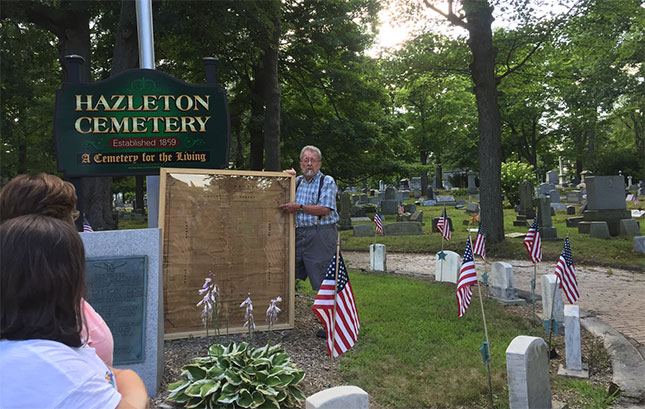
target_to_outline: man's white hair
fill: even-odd
[[[318,161],[321,161],[322,159],[322,155],[320,149],[312,145],[308,145],[304,147],[303,147],[300,154],[300,157],[301,161],[303,156],[305,152],[306,151],[311,151],[315,152],[318,156]]]

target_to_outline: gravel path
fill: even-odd
[[[637,344],[641,352],[645,344],[645,273],[614,268],[579,265],[575,264],[576,276],[580,291],[580,298],[576,304],[587,313],[598,317]],[[435,254],[401,253],[389,253],[385,256],[388,271],[401,274],[434,275],[435,267]],[[501,260],[489,259],[485,270],[490,272],[490,263],[497,261],[505,261],[513,266],[515,287],[529,292],[534,266],[527,260]],[[369,270],[370,265],[368,252],[360,252],[344,251],[343,256],[348,268]],[[536,294],[541,294],[541,275],[554,273],[555,262],[538,263],[537,274]],[[481,259],[477,257],[477,268],[479,273],[483,273]]]

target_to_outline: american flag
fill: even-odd
[[[384,234],[383,225],[383,215],[382,217],[378,211],[377,211],[374,217],[375,227],[376,225],[376,230],[382,234]]]
[[[579,297],[578,286],[575,274],[575,270],[570,245],[569,238],[565,239],[564,247],[557,264],[555,272],[560,281],[560,286],[563,290],[568,300],[571,304],[575,303]]]
[[[448,220],[446,212],[446,208],[444,207],[441,215],[438,221],[437,222],[437,229],[445,240],[451,240],[450,224]]]
[[[474,260],[470,237],[468,237],[465,249],[461,268],[457,285],[457,291],[456,295],[458,303],[458,318],[464,315],[470,303],[472,295],[471,285],[478,283],[477,282],[477,276],[474,263]]]
[[[398,213],[400,216],[404,214],[405,213],[404,208],[404,206],[402,205],[398,205]]]
[[[325,326],[327,334],[327,346],[329,355],[335,358],[353,346],[357,340],[360,324],[352,289],[342,256],[339,257],[338,282],[336,298],[336,316],[334,325],[334,291],[336,260],[335,254],[334,256],[312,307],[313,311]],[[332,332],[335,332],[332,355]]]
[[[533,222],[531,226],[528,231],[523,243],[526,248],[530,258],[533,263],[536,264],[540,262],[542,257],[542,251],[541,240],[537,218],[534,218]]]
[[[482,225],[480,223],[479,227],[475,240],[473,249],[473,253],[479,255],[483,258],[484,260],[486,255],[485,252],[485,240],[484,233],[482,229]]]
[[[93,232],[93,230],[88,221],[85,217],[83,220],[83,232]]]

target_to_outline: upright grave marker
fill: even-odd
[[[575,305],[567,305],[564,307],[565,327],[566,366],[566,369],[561,363],[557,374],[563,376],[581,378],[585,379],[589,377],[588,366],[582,363],[580,329],[580,313],[579,306]]]
[[[510,407],[512,409],[531,409],[535,408],[548,409],[552,408],[550,384],[548,350],[546,343],[542,338],[526,336],[517,336],[509,345],[506,351],[507,373]]]

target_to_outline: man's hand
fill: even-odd
[[[282,210],[287,212],[290,213],[296,213],[300,208],[300,204],[295,202],[287,202],[289,203],[282,204],[279,206]]]
[[[293,176],[296,176],[297,173],[296,172],[293,168],[285,170],[283,172]]]

